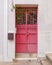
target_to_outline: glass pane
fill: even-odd
[[[36,24],[37,22],[37,15],[35,10],[28,10],[28,19],[27,23],[30,24]]]
[[[25,24],[26,23],[26,19],[25,10],[23,9],[19,9],[18,11],[17,9],[16,21],[17,24]]]

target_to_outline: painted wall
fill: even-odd
[[[0,61],[4,60],[3,59],[3,44],[4,32],[4,0],[0,0]]]
[[[45,56],[45,53],[48,52],[52,52],[52,11],[51,7],[52,5],[52,1],[50,0],[46,1],[48,0],[14,0],[14,4],[38,4],[38,56]],[[12,6],[11,5],[11,1],[13,0],[7,0],[9,1],[5,0],[4,2],[4,25],[3,23],[3,17],[2,17],[0,23],[1,21],[1,26],[0,27],[1,33],[0,34],[3,36],[3,34],[4,34],[4,41],[4,45],[2,45],[3,43],[2,39],[3,41],[3,37],[2,37],[0,37],[1,41],[0,39],[1,45],[1,48],[0,46],[1,51],[0,56],[1,54],[1,59],[2,57],[5,59],[3,60],[8,60],[9,61],[10,60],[11,62],[12,58],[15,58],[15,13],[14,9],[12,12],[11,10]],[[12,41],[8,40],[7,36],[9,36],[7,34],[11,32],[13,32],[14,34],[14,40]],[[3,16],[3,11],[2,13],[3,10],[3,6],[2,6],[2,9],[0,10]],[[3,24],[4,26],[4,33],[3,33]],[[4,56],[2,56],[1,52],[2,53],[3,52],[4,54]],[[2,4],[1,5],[3,5],[3,4],[3,1]],[[1,7],[0,5],[0,9],[1,8]],[[2,27],[2,31],[1,29]],[[3,51],[1,50],[3,49]]]
[[[50,33],[50,44],[49,42],[50,46],[50,52],[52,52],[52,7],[51,9],[52,4],[52,0],[50,0],[50,4],[48,1],[48,18],[49,24],[48,22],[47,27],[50,31],[49,35]]]

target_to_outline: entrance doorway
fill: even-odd
[[[37,5],[16,5],[15,15],[16,17],[15,16],[16,20],[16,40],[15,43],[16,41],[15,48],[15,52],[18,53],[37,53],[37,9],[38,9]]]

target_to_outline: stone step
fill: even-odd
[[[17,58],[33,58],[37,57],[37,54],[33,53],[16,53],[15,56]]]
[[[52,65],[52,53],[48,53],[47,52],[46,57],[50,62]]]
[[[41,60],[41,65],[52,65],[47,59],[43,59],[45,60]]]
[[[23,60],[27,61],[25,60],[29,61],[33,60],[37,60],[37,54],[33,53],[16,53],[15,55],[15,59],[14,57],[13,61],[18,62],[20,60],[22,60],[25,61]]]
[[[14,62],[23,61],[37,61],[37,58],[17,58],[13,59]]]

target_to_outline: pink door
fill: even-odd
[[[17,9],[16,7],[16,53],[37,53],[37,7],[33,8],[34,7],[30,8],[24,8],[22,7]]]

